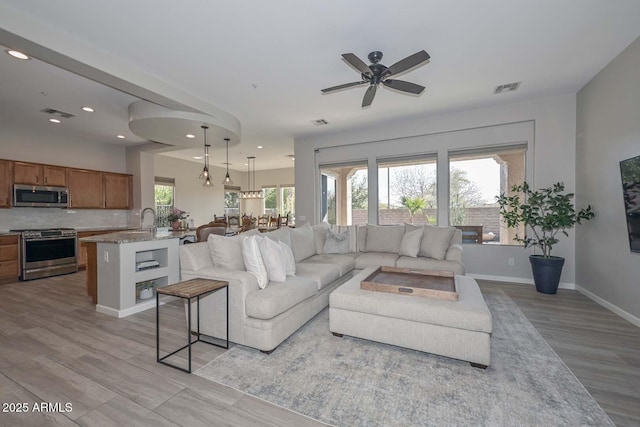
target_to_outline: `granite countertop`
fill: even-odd
[[[129,231],[124,231],[81,238],[78,240],[82,242],[111,243],[123,244],[139,242],[182,238],[186,236],[192,236],[195,234],[191,231],[180,231],[162,230],[154,232],[147,230],[133,230]]]

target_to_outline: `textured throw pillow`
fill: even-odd
[[[350,252],[350,234],[348,229],[341,232],[338,232],[331,229],[326,229],[326,237],[322,253],[329,254],[344,254]]]
[[[310,224],[308,222],[302,226],[290,230],[291,246],[296,262],[299,262],[316,254],[316,250],[314,234]]]
[[[242,255],[242,241],[245,237],[240,235],[231,237],[220,236],[212,234],[208,236],[208,244],[213,262],[213,267],[235,270],[246,271]]]
[[[242,242],[242,255],[244,262],[247,271],[251,273],[256,277],[258,285],[261,289],[266,288],[269,279],[263,259],[258,246],[258,241],[265,238],[258,236],[252,235],[245,238]]]
[[[367,225],[366,246],[366,252],[399,253],[401,241],[405,231],[405,226],[401,225],[391,225],[387,226]]]
[[[433,258],[439,260],[444,260],[452,238],[455,232],[455,228],[451,227],[441,227],[425,225],[421,246],[419,254],[421,256]]]
[[[294,256],[292,251],[290,247],[283,242],[278,242],[282,250],[284,255],[285,267],[285,271],[287,276],[295,276],[296,272],[296,265]]]
[[[268,238],[263,238],[258,241],[258,246],[270,281],[279,282],[283,282],[286,280],[285,257],[283,250],[280,245],[280,243]]]
[[[409,231],[405,233],[402,239],[400,248],[399,255],[411,257],[415,258],[418,254],[420,249],[423,231],[419,229],[417,230]]]

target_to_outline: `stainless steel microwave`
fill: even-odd
[[[18,184],[14,184],[13,201],[13,206],[18,207],[47,207],[68,208],[68,188],[60,187],[37,186]]]

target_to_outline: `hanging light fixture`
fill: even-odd
[[[230,139],[229,138],[225,138],[226,146],[226,164],[227,168],[225,177],[222,183],[225,184],[233,184],[233,182],[230,177],[229,172],[229,143]]]
[[[247,188],[251,188],[240,192],[239,198],[246,199],[263,199],[263,190],[254,190],[255,184],[255,156],[248,156],[247,159],[247,165],[248,171]],[[252,179],[252,167],[253,169],[253,182]]]
[[[209,149],[210,145],[207,142],[207,137],[206,132],[209,126],[203,125],[200,127],[203,129],[204,137],[204,166],[202,171],[198,179],[204,179],[203,187],[209,188],[213,188],[213,185],[211,181],[209,167]]]

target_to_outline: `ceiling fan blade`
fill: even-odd
[[[375,96],[377,88],[377,85],[373,84],[369,86],[369,87],[365,93],[362,104],[362,108],[370,106]]]
[[[382,82],[386,86],[399,91],[406,92],[414,94],[420,94],[424,91],[425,87],[420,85],[405,81],[388,79]]]
[[[372,75],[370,68],[359,58],[355,54],[351,53],[346,53],[341,56],[352,66],[363,74],[370,76]]]
[[[327,93],[356,86],[360,86],[361,85],[369,83],[365,81],[360,81],[358,82],[354,82],[340,85],[324,89],[321,90],[322,93]]]
[[[409,56],[398,62],[394,64],[389,67],[384,71],[383,76],[388,76],[401,73],[405,71],[423,63],[430,59],[430,55],[425,51],[423,50]]]

